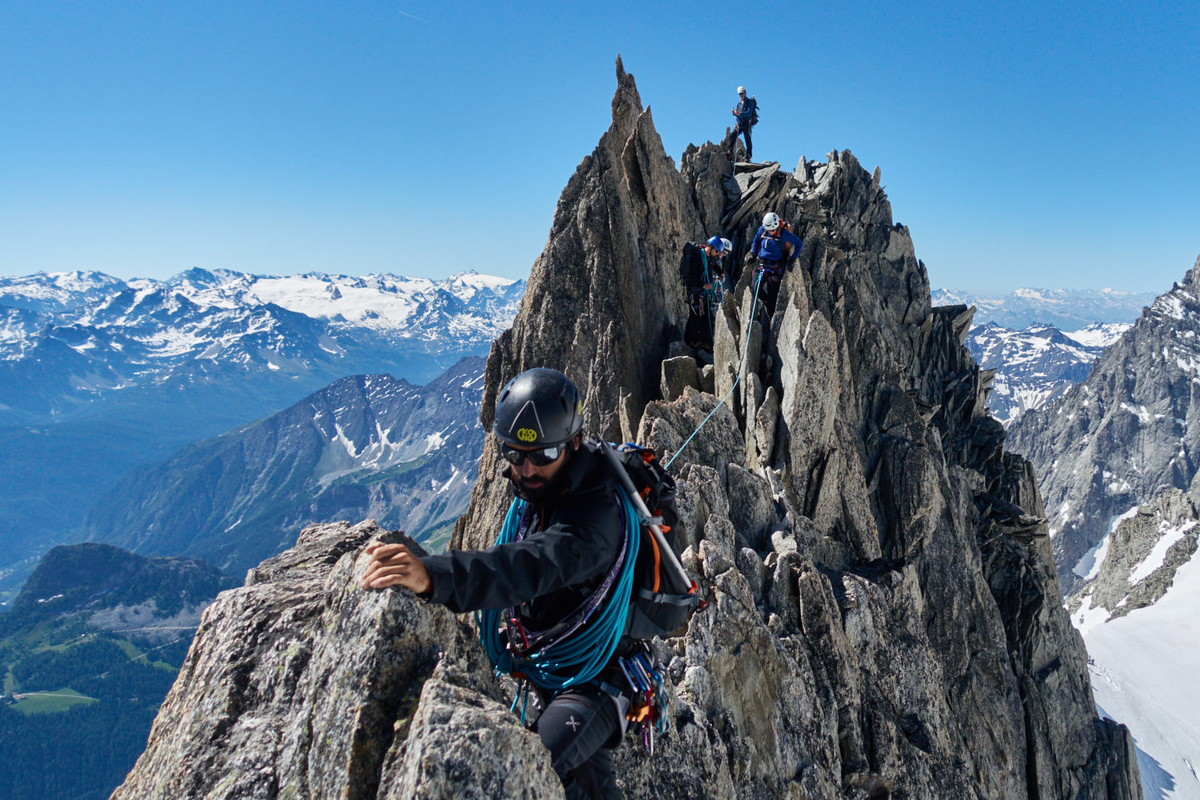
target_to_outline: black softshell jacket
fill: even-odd
[[[702,289],[705,282],[714,282],[721,273],[718,258],[708,259],[708,270],[706,276],[705,269],[705,256],[702,245],[688,242],[684,245],[682,258],[683,264],[681,268],[688,288],[697,291]]]
[[[596,443],[584,443],[568,465],[562,494],[541,504],[529,503],[526,513],[534,519],[524,540],[477,551],[456,551],[421,559],[432,579],[431,601],[444,605],[455,612],[514,607],[530,602],[521,615],[533,630],[546,630],[576,609],[603,580],[624,545],[616,475]]]

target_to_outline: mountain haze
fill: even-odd
[[[977,307],[977,321],[981,323],[989,322],[1002,327],[1018,330],[1034,325],[1051,326],[1065,332],[1074,331],[1095,323],[1127,323],[1137,318],[1145,306],[1153,302],[1155,294],[1148,292],[1128,292],[1109,289],[1054,289],[1022,288],[1002,296],[978,294],[955,289],[932,289],[932,300],[935,305],[964,305]]]

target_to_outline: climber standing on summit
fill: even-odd
[[[504,474],[523,503],[513,505],[509,523],[516,527],[514,539],[481,551],[458,551],[418,558],[401,544],[373,543],[366,548],[371,559],[360,585],[366,590],[402,586],[457,613],[483,609],[502,609],[508,652],[547,650],[564,627],[581,625],[579,611],[609,592],[623,559],[624,533],[618,478],[602,450],[604,444],[582,441],[582,400],[574,384],[562,372],[537,367],[517,375],[499,393],[493,427],[505,464]],[[624,634],[608,662],[600,662],[595,678],[561,687],[543,686],[530,676],[545,709],[534,725],[569,798],[621,798],[612,770],[612,751],[622,740],[629,700],[619,661],[645,645]]]
[[[737,120],[730,136],[727,150],[729,159],[733,162],[738,134],[741,133],[744,137],[746,153],[746,161],[752,161],[752,151],[751,128],[757,121],[757,100],[753,97],[747,97],[745,86],[739,86],[737,90],[739,98],[738,104],[731,111]]]
[[[689,242],[684,245],[682,258],[681,269],[688,291],[689,314],[684,333],[684,341],[690,346],[711,352],[713,345],[713,330],[712,307],[719,291],[724,288],[724,272],[721,261],[732,248],[730,241],[714,235],[702,245]]]
[[[769,212],[764,215],[762,223],[753,240],[749,253],[756,261],[756,277],[761,282],[759,290],[767,313],[768,321],[774,313],[784,272],[789,269],[803,247],[803,241],[792,232],[789,224],[785,222],[774,212]]]

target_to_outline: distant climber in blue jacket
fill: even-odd
[[[791,232],[789,224],[782,221],[776,212],[767,212],[751,244],[750,253],[755,260],[758,278],[761,282],[759,293],[762,298],[769,318],[773,316],[783,275],[800,253],[804,242]]]
[[[747,96],[745,86],[738,86],[739,103],[731,110],[737,121],[728,141],[728,158],[733,162],[738,133],[742,134],[744,138],[746,151],[746,161],[752,161],[752,151],[751,128],[757,121],[757,103],[755,98]]]

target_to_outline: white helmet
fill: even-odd
[[[780,217],[774,212],[768,212],[763,216],[762,225],[768,232],[773,232],[780,226]]]
[[[722,240],[723,246],[721,250],[722,254],[728,254],[732,252],[733,245],[731,241],[723,237]]]
[[[738,86],[737,91],[738,94],[744,94],[746,90],[744,86]]]

